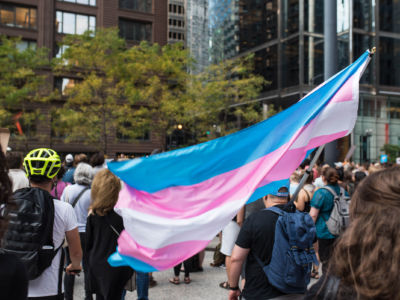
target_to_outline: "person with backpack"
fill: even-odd
[[[37,300],[59,300],[63,299],[62,277],[64,261],[62,247],[65,238],[68,243],[71,262],[65,269],[68,274],[79,274],[81,267],[82,251],[79,237],[77,220],[73,209],[70,204],[56,200],[49,194],[53,186],[53,181],[61,166],[60,158],[54,150],[45,148],[38,148],[28,153],[24,160],[24,167],[30,183],[30,187],[17,190],[13,195],[13,200],[16,204],[15,209],[10,211],[10,224],[3,242],[3,251],[15,255],[20,258],[26,268],[29,280],[28,299]]]
[[[86,225],[89,208],[91,201],[91,191],[90,187],[94,176],[94,170],[88,163],[79,163],[74,173],[74,180],[75,184],[66,187],[64,190],[60,200],[71,204],[74,209],[78,223],[78,229],[83,252],[82,267],[83,265],[84,277],[85,300],[92,300],[92,294],[89,288],[89,284],[86,249]],[[73,300],[73,295],[75,276],[66,274],[64,278],[65,292],[65,300]],[[66,263],[70,264],[70,258],[68,254],[68,246],[66,249]]]
[[[246,300],[283,299],[300,299],[305,291],[310,280],[311,266],[316,260],[312,245],[315,239],[315,227],[312,220],[308,214],[296,210],[293,202],[288,205],[289,193],[289,183],[287,180],[286,184],[271,182],[272,190],[264,199],[265,209],[254,213],[246,219],[241,229],[232,253],[231,262],[231,269],[229,275],[229,300],[237,300],[240,296]],[[239,288],[239,279],[242,267],[246,260],[245,276],[246,280],[243,292]]]
[[[24,300],[27,298],[28,286],[28,279],[26,270],[20,259],[14,255],[5,253],[0,249],[0,299]],[[8,211],[11,207],[12,203],[12,183],[8,174],[8,170],[5,157],[0,144],[0,241],[1,241],[7,229],[9,218]]]
[[[321,263],[322,263],[322,269],[325,274],[328,260],[331,256],[334,243],[339,234],[342,229],[339,223],[335,223],[340,227],[334,228],[330,228],[331,218],[332,213],[335,207],[335,202],[339,203],[339,196],[341,196],[341,200],[347,205],[347,212],[350,203],[347,192],[343,188],[339,186],[339,176],[337,170],[334,168],[330,167],[324,170],[323,177],[322,177],[325,184],[323,188],[316,190],[311,200],[311,207],[310,214],[316,225],[316,231],[318,242],[318,251]]]
[[[364,179],[356,189],[350,204],[350,217],[351,221],[347,229],[337,240],[327,272],[316,284],[311,287],[304,299],[309,300],[319,299],[330,300],[354,300],[358,299],[369,300],[377,299],[384,300],[400,299],[400,231],[400,167],[394,167],[375,172]]]

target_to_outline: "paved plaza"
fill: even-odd
[[[227,300],[228,296],[228,291],[219,287],[219,283],[220,283],[226,280],[226,272],[224,269],[211,267],[210,264],[213,260],[213,251],[206,251],[205,259],[203,265],[204,271],[190,274],[192,281],[190,284],[183,284],[183,273],[181,273],[181,283],[178,285],[173,285],[167,280],[173,276],[173,269],[154,273],[153,275],[158,284],[153,288],[149,289],[149,300],[198,300],[202,299],[213,300]],[[83,276],[81,276],[76,279],[74,294],[74,300],[84,300],[83,280]],[[135,292],[128,292],[125,299],[128,300],[137,300],[136,290]],[[218,241],[216,237],[214,240],[209,243],[208,249],[213,249]],[[310,285],[314,284],[316,280],[312,279]]]

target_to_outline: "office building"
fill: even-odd
[[[337,0],[338,71],[351,63],[365,51],[375,46],[377,51],[360,82],[360,102],[357,123],[350,138],[341,140],[339,144],[342,159],[352,144],[356,147],[352,160],[357,162],[378,161],[384,144],[400,145],[400,78],[399,74],[400,50],[400,2],[388,0]],[[239,56],[254,52],[256,71],[264,76],[270,83],[263,91],[259,98],[266,103],[272,103],[284,108],[292,105],[324,80],[324,33],[323,24],[324,16],[323,0],[238,0],[238,48]]]
[[[60,55],[64,48],[57,46],[65,34],[80,34],[87,30],[94,30],[99,27],[119,27],[120,35],[127,40],[127,45],[134,45],[143,40],[162,45],[167,44],[167,17],[168,9],[167,0],[36,0],[0,1],[0,34],[12,37],[21,36],[20,50],[29,47],[45,47],[50,49],[50,55],[55,56]],[[61,138],[53,137],[50,125],[49,109],[44,106],[43,111],[48,121],[36,127],[38,132],[32,132],[32,137],[28,136],[28,143],[30,147],[41,146],[50,146],[61,153],[72,152],[93,152],[97,150],[89,145],[71,143],[66,145]],[[149,153],[154,149],[161,147],[161,142],[155,138],[152,134],[144,136],[142,140],[132,143],[115,134],[109,138],[110,149],[108,155],[119,153],[135,154],[139,155]],[[49,80],[62,91],[64,87],[73,84],[73,79],[58,77],[49,74]],[[36,141],[33,134],[45,136],[44,140]]]

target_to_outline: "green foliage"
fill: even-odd
[[[189,137],[184,143],[194,143],[229,133],[241,127],[260,121],[262,117],[260,104],[249,101],[257,97],[265,81],[262,77],[252,74],[252,57],[226,61],[218,65],[211,66],[208,70],[198,75],[193,75],[186,71],[194,63],[186,49],[179,43],[163,46],[143,42],[131,48],[125,47],[125,41],[119,38],[117,29],[99,29],[94,37],[90,31],[82,35],[65,36],[63,44],[68,46],[62,57],[54,60],[54,71],[60,75],[73,74],[79,79],[74,86],[67,89],[64,96],[65,105],[54,112],[53,130],[60,136],[65,136],[67,142],[79,140],[92,144],[96,144],[107,153],[107,143],[118,134],[133,141],[147,131],[164,143],[168,136],[177,131],[178,124],[183,125],[178,131]]]
[[[233,132],[255,123],[261,121],[263,117],[261,103],[257,101],[251,101],[259,95],[262,88],[267,83],[262,76],[253,75],[253,64],[254,58],[252,54],[246,57],[232,60],[226,60],[218,64],[211,65],[202,73],[197,76],[194,81],[195,88],[192,90],[196,100],[196,110],[194,113],[198,131],[207,133],[211,129],[212,134],[203,135],[198,138],[201,140],[207,140],[211,138],[225,135]],[[269,114],[274,113],[271,109]]]
[[[400,156],[400,146],[391,144],[386,144],[382,147],[381,151],[384,151],[388,156],[388,162],[390,163],[394,163],[396,162],[396,158]]]
[[[6,127],[10,129],[12,136],[18,139],[26,140],[26,135],[33,134],[34,128],[40,115],[40,111],[36,108],[38,103],[42,103],[49,100],[48,89],[44,75],[38,74],[39,70],[49,65],[48,54],[47,49],[28,49],[22,52],[16,47],[21,38],[8,38],[2,35],[0,45],[0,82],[0,127]],[[24,130],[23,134],[18,133],[17,122]]]

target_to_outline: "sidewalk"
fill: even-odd
[[[183,274],[181,274],[181,283],[178,285],[173,285],[167,280],[173,276],[173,269],[160,272],[153,273],[154,278],[158,283],[156,287],[149,289],[149,300],[176,300],[187,299],[194,300],[207,299],[218,300],[227,299],[228,295],[228,291],[219,287],[219,283],[226,280],[226,271],[221,268],[214,268],[209,265],[213,260],[213,251],[206,251],[205,259],[203,265],[204,271],[190,274],[192,281],[190,284],[183,284]],[[76,278],[74,294],[74,299],[79,300],[84,300],[83,280],[83,276],[81,276]],[[136,300],[137,298],[136,292],[128,292],[125,300]],[[207,248],[210,249],[215,248],[218,242],[216,237],[209,245]]]

